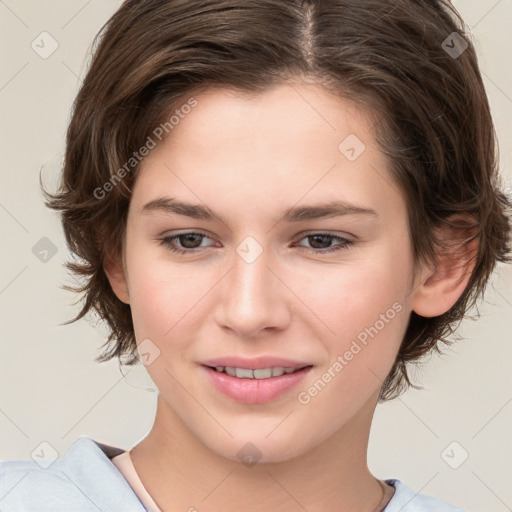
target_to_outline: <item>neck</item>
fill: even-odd
[[[372,397],[351,421],[320,444],[287,461],[270,463],[257,463],[251,466],[224,457],[212,451],[193,435],[159,394],[155,422],[149,434],[131,450],[130,454],[136,470],[145,488],[163,512],[198,510],[205,512],[233,509],[233,504],[243,504],[243,510],[249,512],[265,510],[296,511],[302,509],[311,512],[334,510],[341,512],[374,512],[382,498],[382,488],[368,470],[366,458],[370,425],[377,400],[376,396]]]

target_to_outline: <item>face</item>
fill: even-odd
[[[216,454],[232,459],[247,441],[258,447],[263,462],[283,461],[317,447],[353,424],[371,402],[374,406],[382,382],[392,367],[412,308],[411,281],[413,263],[404,199],[390,176],[390,163],[379,150],[373,136],[371,116],[354,103],[331,95],[317,85],[281,85],[251,98],[225,90],[211,90],[196,96],[197,105],[173,128],[171,135],[145,157],[130,202],[123,258],[126,281],[126,302],[130,302],[139,352],[147,352],[147,369],[172,417]],[[281,367],[304,369],[274,377],[249,379],[217,372],[207,366],[227,366],[258,369]]]

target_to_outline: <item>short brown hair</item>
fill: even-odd
[[[114,293],[102,267],[109,255],[120,255],[131,194],[140,163],[134,156],[172,111],[196,93],[215,86],[255,94],[297,78],[312,79],[330,91],[369,106],[379,119],[374,128],[377,140],[393,164],[393,174],[407,201],[409,228],[415,262],[432,260],[444,243],[435,235],[438,226],[477,230],[478,250],[469,283],[456,304],[440,317],[424,318],[413,312],[395,362],[381,390],[381,401],[396,397],[411,384],[406,366],[450,339],[446,339],[483,291],[497,261],[510,262],[510,202],[501,190],[497,172],[496,140],[488,102],[478,67],[476,53],[459,14],[446,0],[126,0],[96,36],[94,56],[74,104],[68,131],[62,181],[58,194],[47,194],[47,206],[60,211],[68,248],[81,260],[66,264],[70,271],[85,279],[83,285],[70,290],[85,294],[82,309],[72,322],[95,310],[111,329],[99,362],[128,355],[127,365],[138,362],[130,306],[121,302]],[[458,225],[449,222],[450,215],[459,213],[470,214],[468,222]]]

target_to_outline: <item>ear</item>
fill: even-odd
[[[455,215],[449,218],[452,224],[462,226],[457,228],[449,226],[444,226],[437,229],[436,235],[445,247],[437,256],[435,264],[427,268],[423,268],[417,281],[412,304],[414,313],[424,317],[435,317],[447,312],[457,301],[463,293],[468,283],[475,264],[478,248],[478,238],[474,238],[477,232],[475,219],[467,215]]]
[[[105,273],[116,296],[124,303],[129,304],[130,302],[126,273],[121,255],[115,255],[108,251],[103,266]]]

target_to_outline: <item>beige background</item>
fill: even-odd
[[[0,225],[2,232],[0,278],[1,351],[0,362],[0,460],[26,459],[43,440],[49,442],[61,455],[80,434],[128,449],[151,429],[157,395],[144,367],[132,368],[125,379],[114,361],[100,365],[93,361],[104,339],[105,330],[86,321],[59,327],[78,312],[73,296],[58,287],[72,281],[61,264],[69,257],[57,216],[43,206],[38,180],[41,166],[46,183],[56,183],[71,105],[88,60],[86,56],[94,35],[121,3],[117,0],[0,0],[1,67],[0,71],[1,153]],[[469,320],[461,325],[460,334],[465,338],[443,357],[433,357],[417,375],[425,390],[408,392],[399,399],[377,408],[371,439],[369,457],[370,467],[379,478],[400,478],[412,489],[444,499],[469,511],[498,512],[512,509],[511,465],[512,383],[510,378],[512,310],[512,268],[499,268],[480,311],[483,317],[477,322]],[[510,65],[512,0],[467,0],[455,2],[473,32],[501,146],[501,162],[509,192],[512,187],[512,69]],[[59,43],[56,51],[45,60],[30,47],[33,40],[45,30]],[[31,250],[46,236],[58,252],[44,264]],[[456,469],[451,468],[460,463],[466,451],[470,457]]]

